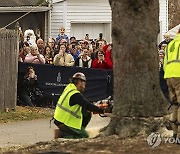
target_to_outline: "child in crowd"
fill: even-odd
[[[56,38],[56,41],[58,44],[59,40],[64,39],[66,39],[67,43],[69,43],[69,39],[67,35],[65,33],[65,28],[63,27],[62,26],[59,30],[59,34]]]

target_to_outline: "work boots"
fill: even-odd
[[[54,139],[56,139],[61,137],[61,133],[60,129],[54,129]]]

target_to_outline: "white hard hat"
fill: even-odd
[[[80,72],[75,73],[72,77],[72,79],[80,79],[84,81],[86,81],[86,78],[84,74]]]

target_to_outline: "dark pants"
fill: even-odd
[[[54,120],[54,124],[60,129],[60,137],[63,138],[88,138],[89,136],[85,129],[88,124],[90,121],[92,116],[91,112],[84,111],[82,112],[83,116],[83,120],[81,130],[70,127],[67,126],[60,122],[56,120]]]
[[[22,104],[25,105],[29,106],[34,107],[34,104],[33,104],[31,99],[30,96],[27,95],[27,94],[23,94],[19,96],[19,100],[20,99]]]
[[[44,99],[43,101],[43,96],[39,95],[40,96],[33,95],[29,96],[28,94],[23,94],[25,93],[19,95],[20,103],[23,105],[32,106],[30,107],[39,106],[43,106],[44,104],[43,105]]]

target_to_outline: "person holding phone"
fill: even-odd
[[[53,64],[56,66],[73,66],[74,64],[74,59],[72,55],[68,53],[67,52],[67,48],[65,44],[60,44],[59,47],[59,53],[54,57]]]
[[[89,38],[89,34],[86,34],[85,36],[85,40],[89,41],[90,39]]]
[[[35,71],[33,67],[31,65],[29,68],[28,66],[26,73],[22,82],[20,85],[22,85],[19,88],[19,98],[21,102],[22,106],[23,105],[34,107],[36,105],[37,105],[36,101],[34,96],[36,88],[38,88],[37,75],[36,76]]]
[[[92,60],[90,56],[89,58],[89,53],[88,49],[83,49],[82,53],[80,55],[76,60],[75,62],[75,66],[80,67],[91,68]]]
[[[92,68],[108,69],[111,69],[111,66],[110,68],[108,60],[110,59],[105,59],[104,53],[103,50],[99,49],[97,52],[97,56],[92,62]]]
[[[81,52],[79,51],[81,50],[78,50],[75,43],[73,43],[69,45],[69,50],[74,59],[75,62],[76,60],[79,56]]]

